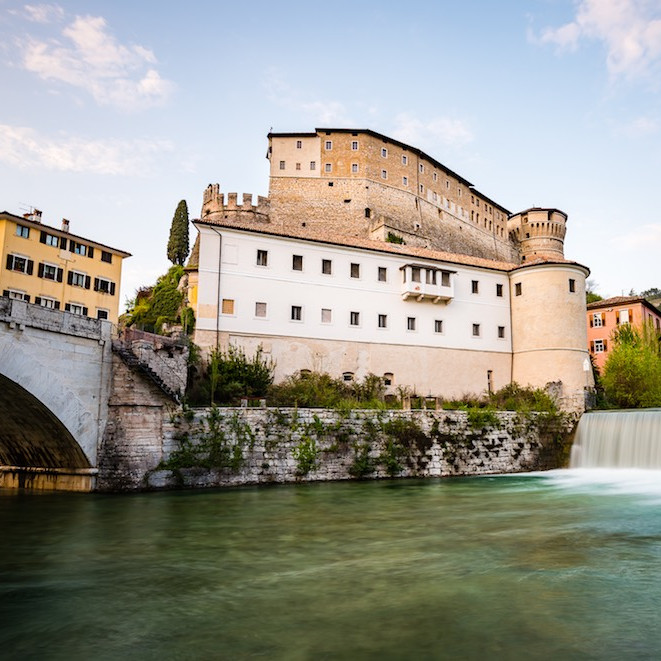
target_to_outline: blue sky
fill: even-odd
[[[63,216],[71,220],[71,231],[134,253],[125,263],[122,300],[166,270],[165,248],[172,216],[180,199],[187,200],[191,217],[198,217],[205,185],[219,181],[222,191],[268,193],[267,136],[268,131],[309,131],[318,126],[369,128],[416,146],[474,183],[478,189],[514,212],[536,205],[557,207],[569,214],[565,255],[589,266],[598,292],[607,296],[661,286],[658,257],[661,252],[661,205],[657,197],[661,175],[661,2],[645,0],[424,1],[411,5],[377,2],[236,2],[74,1],[57,4],[29,4],[0,0],[0,209],[19,214],[33,207],[43,210],[45,223],[58,225]]]

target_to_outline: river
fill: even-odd
[[[89,494],[0,494],[0,657],[4,659],[293,659],[657,659],[661,645],[661,506],[660,473],[568,470],[537,474],[472,478],[308,484],[209,491],[111,495]]]

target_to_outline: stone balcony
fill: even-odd
[[[420,301],[429,300],[434,303],[444,302],[446,303],[452,300],[454,296],[454,276],[456,272],[422,264],[407,264],[401,267],[402,275],[401,295],[403,300],[409,300]]]

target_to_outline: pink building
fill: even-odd
[[[620,325],[628,323],[635,327],[640,327],[650,319],[657,330],[661,332],[661,311],[644,298],[637,296],[619,296],[587,304],[588,347],[597,367],[602,371],[612,347],[612,334]]]

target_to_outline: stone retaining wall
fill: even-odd
[[[133,478],[122,488],[171,488],[181,486],[193,488],[288,482],[403,477],[433,477],[521,472],[554,468],[562,464],[574,424],[565,420],[549,419],[540,414],[523,415],[512,412],[501,412],[480,420],[461,411],[341,411],[306,409],[230,409],[200,410],[179,416],[174,423],[175,432],[162,439],[162,462],[145,471],[144,448],[139,451],[143,479],[136,479],[141,471],[128,472]]]

